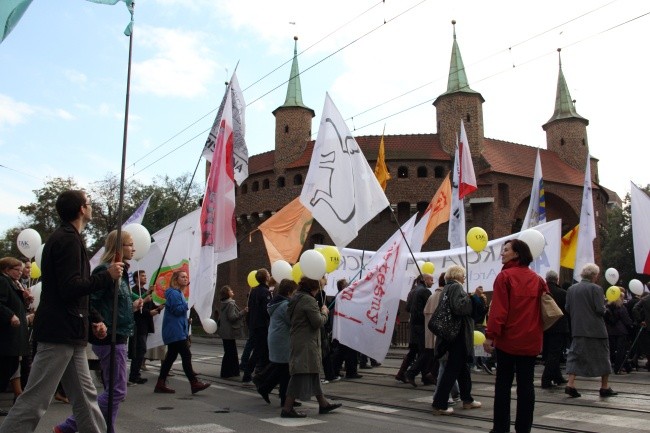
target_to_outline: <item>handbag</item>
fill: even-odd
[[[564,316],[562,311],[549,293],[543,293],[540,300],[542,323],[543,321],[543,330],[545,331],[551,327],[559,319]]]
[[[441,298],[439,304],[430,319],[427,325],[429,330],[438,337],[446,341],[454,341],[457,337],[460,331],[462,324],[461,318],[452,312],[449,297],[447,291],[445,291],[441,294]]]

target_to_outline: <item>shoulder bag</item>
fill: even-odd
[[[454,341],[457,337],[460,331],[462,324],[461,318],[454,314],[451,310],[449,295],[447,289],[441,294],[441,298],[438,306],[431,317],[427,325],[429,330],[438,337],[446,341]]]
[[[540,300],[541,310],[541,314],[543,325],[543,330],[545,331],[548,329],[558,320],[564,315],[559,307],[555,301],[549,293],[543,293]]]

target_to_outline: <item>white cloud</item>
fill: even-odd
[[[28,104],[21,102],[19,102],[8,96],[0,94],[0,127],[4,125],[15,125],[26,122],[28,117],[32,115],[36,110],[36,108]]]
[[[69,112],[67,110],[61,109],[54,109],[54,114],[58,117],[64,120],[75,120],[75,116],[74,116]]]
[[[143,26],[139,30],[139,43],[154,54],[150,58],[141,62],[134,63],[133,67],[134,79],[134,90],[144,93],[149,93],[159,96],[172,96],[190,98],[200,95],[206,91],[206,85],[212,78],[217,65],[211,58],[215,55],[206,49],[208,37],[205,33],[147,26]]]
[[[88,80],[86,75],[78,71],[74,70],[65,70],[64,73],[65,77],[73,84],[82,85],[86,84]]]

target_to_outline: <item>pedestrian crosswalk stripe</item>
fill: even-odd
[[[399,411],[398,409],[390,408],[382,406],[370,405],[363,405],[365,406],[360,406],[356,408],[359,409],[369,411],[385,413],[394,413]]]
[[[326,422],[321,420],[310,418],[287,418],[275,417],[277,418],[272,418],[260,419],[263,421],[274,424],[286,427],[299,427],[318,424]]]
[[[584,422],[592,424],[606,425],[618,427],[624,430],[627,429],[631,429],[648,430],[648,422],[646,418],[640,419],[637,417],[628,417],[613,415],[604,415],[595,413],[566,411],[561,411],[544,415],[545,418],[564,420],[571,420],[574,422]]]
[[[163,430],[168,433],[233,433],[236,431],[217,424],[201,424],[199,425],[190,425],[170,427],[165,427]]]

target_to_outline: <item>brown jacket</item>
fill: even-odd
[[[290,333],[291,347],[291,352],[289,366],[291,375],[300,374],[317,374],[320,372],[322,363],[321,356],[320,328],[327,322],[328,316],[320,311],[316,299],[308,293],[302,292],[298,292],[290,299],[287,312],[291,325]]]

